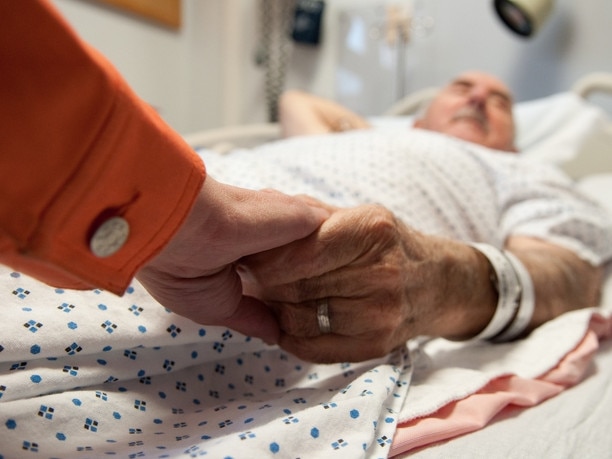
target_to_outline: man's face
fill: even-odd
[[[415,127],[436,131],[491,148],[506,151],[516,151],[514,144],[515,127],[512,112],[512,97],[508,88],[499,80],[488,74],[476,72],[469,72],[458,77],[440,91],[433,100],[422,118],[415,122]]]

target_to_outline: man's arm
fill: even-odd
[[[504,249],[517,257],[527,270],[533,284],[535,303],[534,312],[522,336],[548,321],[566,312],[599,305],[603,277],[603,268],[584,261],[573,252],[560,246],[536,238],[523,236],[511,236],[506,242]],[[456,310],[451,303],[444,307],[457,312],[451,327],[449,321],[441,322],[442,327],[434,331],[434,335],[453,340],[463,340],[472,338],[485,328],[493,316],[498,298],[494,288],[493,295],[481,296],[494,285],[491,280],[492,268],[487,258],[475,249],[477,255],[476,259],[463,256],[465,266],[475,275],[470,279],[465,271],[452,269],[444,275],[449,278],[455,277],[459,283],[456,288],[462,284],[477,293]],[[440,247],[454,252],[455,264],[461,264],[461,252],[471,248],[470,246],[458,247],[454,242],[448,241]]]
[[[281,126],[283,137],[340,132],[348,130],[370,128],[369,124],[365,119],[344,107],[330,100],[296,90],[290,90],[283,94],[279,102],[279,121]]]
[[[405,225],[381,206],[361,206],[356,208],[336,210],[315,234],[289,245],[245,260],[244,280],[253,295],[267,301],[277,314],[282,331],[280,343],[285,349],[307,360],[326,362],[363,360],[381,356],[419,335],[436,336],[454,340],[470,339],[484,329],[493,316],[498,300],[494,285],[490,278],[491,268],[486,257],[469,245],[455,240],[423,234]],[[529,271],[534,285],[536,300],[535,311],[527,332],[567,311],[597,305],[602,276],[601,269],[584,262],[569,250],[532,238],[512,237],[505,247],[521,260]],[[322,299],[329,304],[331,334],[320,334],[316,317],[317,305]]]
[[[513,236],[507,240],[505,248],[517,256],[530,273],[534,286],[536,301],[536,307],[529,328],[531,330],[544,323],[568,311],[595,306],[600,302],[603,277],[603,268],[599,266],[594,266],[578,257],[572,251],[539,239],[519,236]]]

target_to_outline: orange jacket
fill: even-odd
[[[119,294],[126,288],[136,271],[163,247],[176,231],[188,213],[205,177],[204,165],[187,144],[160,119],[154,111],[134,94],[117,72],[103,57],[80,40],[49,3],[43,0],[0,0],[0,156],[0,262],[54,285],[70,288],[100,287]],[[90,250],[90,240],[101,224],[113,216],[120,216],[129,224],[129,235],[126,243],[115,253],[106,257],[98,257]]]

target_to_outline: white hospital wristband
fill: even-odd
[[[516,316],[521,296],[521,284],[513,266],[507,257],[499,250],[491,245],[479,243],[470,243],[470,245],[483,254],[488,260],[495,273],[498,298],[496,309],[492,318],[488,324],[473,340],[490,340],[495,338],[507,328]]]
[[[521,335],[527,328],[532,318],[535,307],[535,294],[532,280],[530,274],[520,260],[510,252],[504,250],[504,254],[512,264],[519,281],[521,289],[520,302],[516,316],[508,328],[498,335],[494,337],[494,341],[498,342],[509,341]]]

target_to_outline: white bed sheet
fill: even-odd
[[[612,436],[610,430],[612,403],[612,340],[607,340],[602,342],[586,376],[582,382],[537,406],[526,409],[518,407],[507,409],[499,415],[486,428],[441,443],[427,446],[418,450],[394,456],[398,458],[430,459],[449,458],[491,459],[534,458],[565,458],[598,459],[612,457]]]

